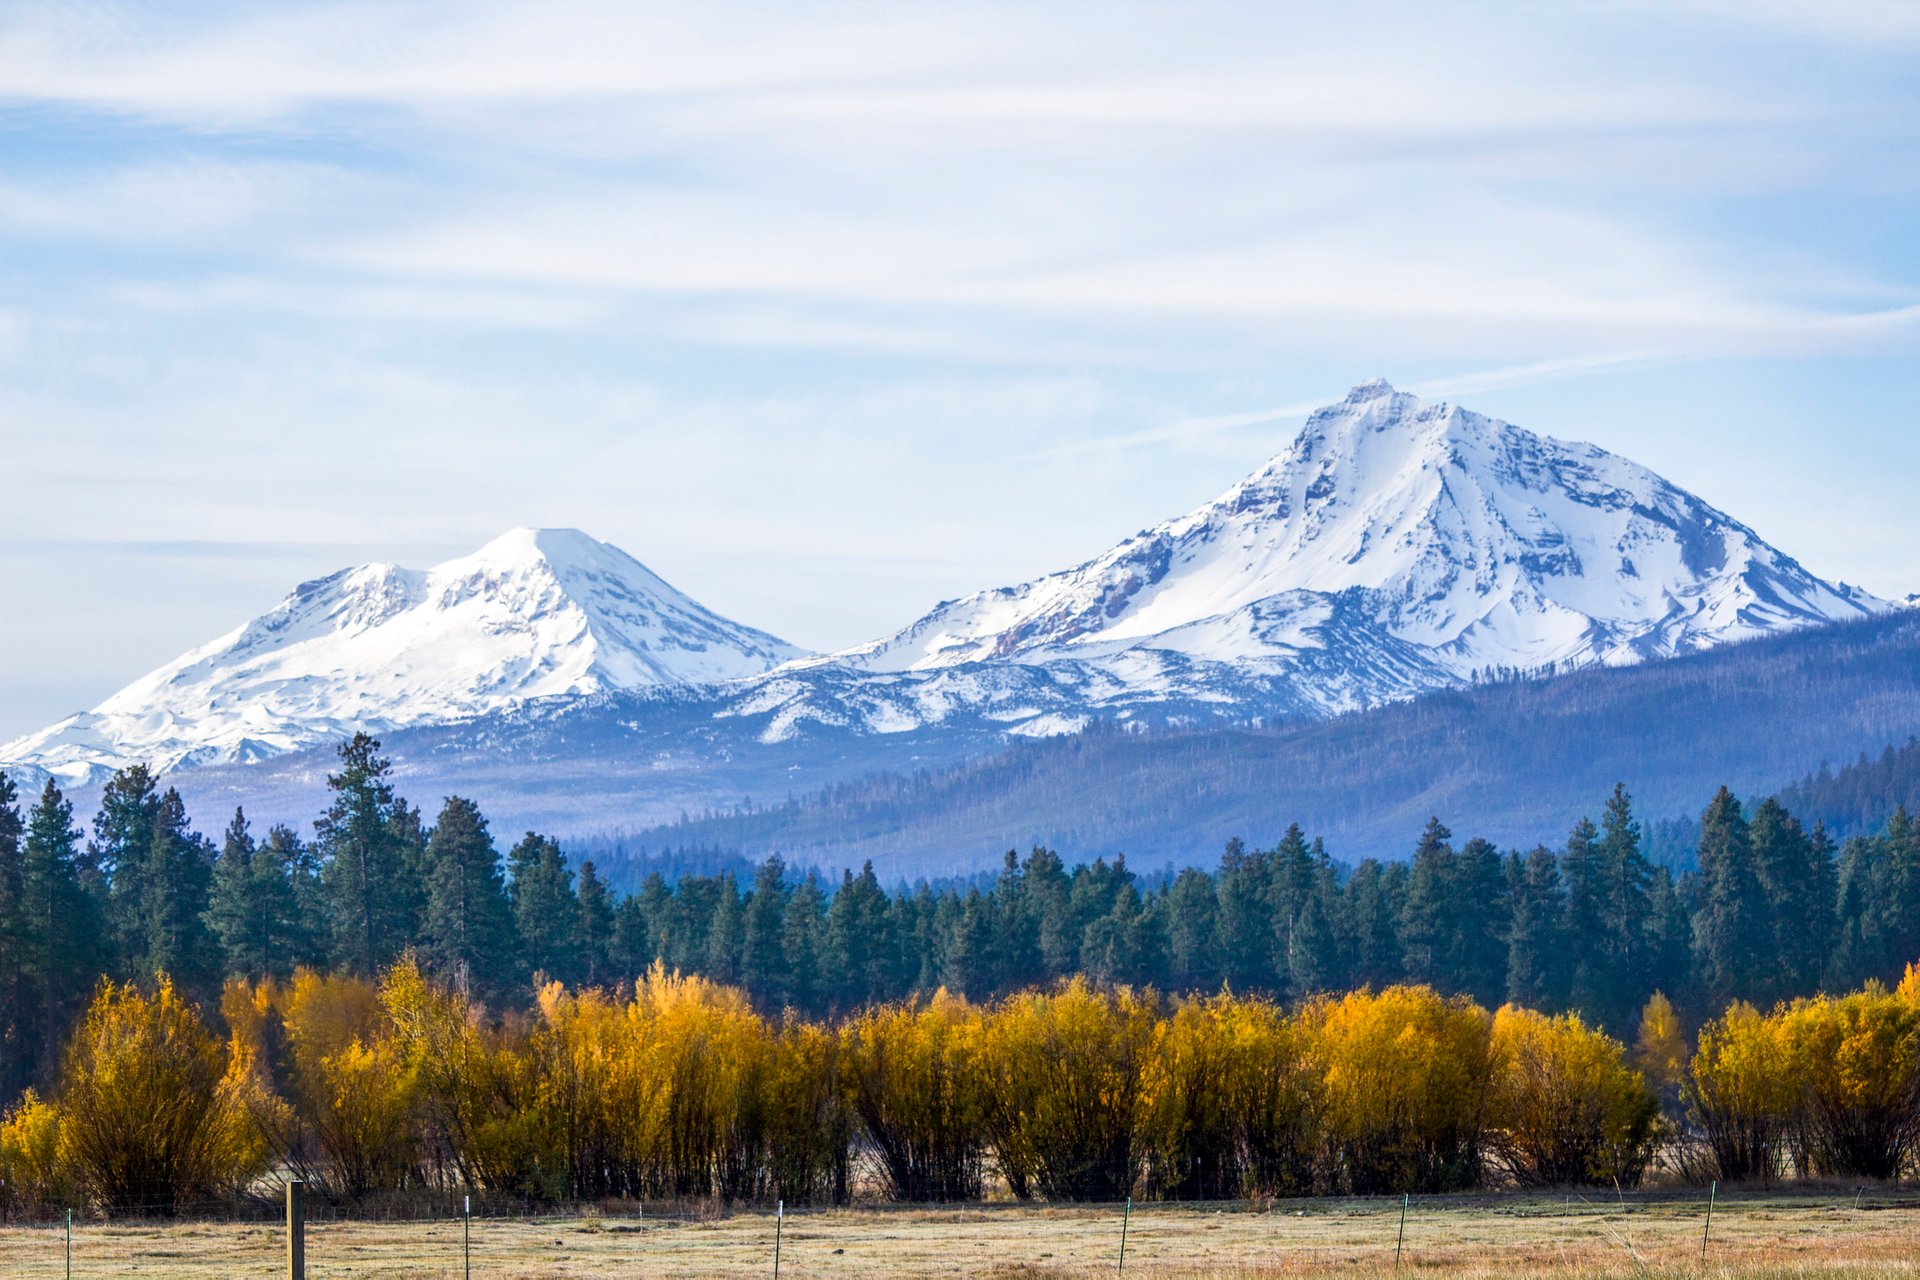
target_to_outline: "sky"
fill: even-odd
[[[1643,3],[815,4],[26,2],[0,8],[0,741],[97,702],[134,677],[270,607],[296,583],[368,559],[430,565],[519,525],[576,526],[625,548],[711,608],[818,649],[890,632],[938,600],[1067,566],[1212,497],[1287,444],[1308,411],[1369,376],[1629,455],[1740,518],[1818,573],[1898,596],[1920,587],[1920,6],[1897,0],[1665,0]]]

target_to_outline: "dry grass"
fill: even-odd
[[[1593,1196],[1521,1195],[1415,1199],[1408,1217],[1401,1271],[1411,1280],[1607,1280],[1672,1275],[1708,1280],[1861,1280],[1914,1275],[1920,1251],[1920,1199],[1886,1192],[1861,1198],[1837,1190],[1829,1195],[1752,1193],[1723,1197],[1714,1219],[1709,1263],[1699,1264],[1703,1203],[1691,1195],[1628,1196],[1622,1203]],[[788,1216],[781,1241],[783,1276],[969,1275],[1011,1278],[1108,1275],[1117,1268],[1121,1225],[1117,1209],[992,1206],[940,1210],[832,1209]],[[1271,1210],[1249,1205],[1136,1207],[1128,1230],[1126,1272],[1143,1276],[1369,1277],[1393,1272],[1398,1201],[1318,1200],[1280,1203]],[[742,1213],[703,1220],[595,1216],[474,1222],[472,1275],[486,1280],[769,1274],[775,1224],[768,1213]],[[73,1275],[90,1278],[276,1277],[284,1274],[284,1232],[262,1224],[87,1224],[76,1225]],[[321,1222],[308,1227],[309,1276],[316,1280],[463,1277],[460,1223],[444,1222]],[[64,1277],[62,1234],[58,1228],[0,1229],[0,1275],[12,1280]]]

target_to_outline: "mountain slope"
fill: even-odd
[[[1288,449],[1214,502],[1127,539],[1102,556],[1062,573],[945,603],[894,635],[826,660],[881,672],[924,671],[986,662],[1094,662],[1112,666],[1121,655],[1155,652],[1272,675],[1296,672],[1300,702],[1328,713],[1372,705],[1495,670],[1543,671],[1671,656],[1801,625],[1864,617],[1891,607],[1859,590],[1823,582],[1741,524],[1639,465],[1591,445],[1556,441],[1448,404],[1424,402],[1376,380],[1313,415]]]
[[[630,848],[715,848],[758,858],[775,851],[793,862],[855,867],[870,858],[885,877],[967,873],[992,868],[1005,848],[1049,844],[1074,862],[1123,852],[1135,866],[1208,864],[1230,836],[1270,843],[1293,821],[1324,837],[1337,858],[1401,857],[1427,817],[1437,814],[1462,836],[1483,835],[1509,847],[1560,841],[1578,816],[1594,816],[1615,781],[1626,781],[1644,818],[1696,814],[1721,783],[1749,795],[1781,787],[1824,759],[1842,761],[1920,735],[1920,614],[1904,611],[1866,621],[1812,628],[1677,659],[1446,691],[1352,715],[1265,727],[1235,725],[1151,731],[1104,729],[1064,738],[1017,743],[988,758],[879,775],[642,830],[626,829]]]
[[[471,554],[422,571],[372,563],[302,585],[271,611],[131,684],[92,710],[0,747],[0,760],[29,761],[75,782],[107,766],[143,759],[162,767],[250,760],[337,740],[356,731],[463,720],[538,699],[650,688],[687,688],[756,674],[802,653],[782,640],[722,618],[680,593],[623,552],[574,530],[515,529]]]

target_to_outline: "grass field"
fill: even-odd
[[[1742,1193],[1722,1196],[1714,1213],[1706,1265],[1700,1263],[1705,1197],[1670,1193],[1603,1197],[1595,1193],[1414,1198],[1407,1216],[1401,1270],[1428,1280],[1669,1275],[1835,1278],[1906,1276],[1920,1270],[1920,1194],[1836,1188],[1827,1193]],[[949,1275],[1020,1277],[1106,1275],[1119,1269],[1122,1221],[1118,1208],[985,1208],[820,1210],[788,1215],[781,1234],[782,1276]],[[1140,1276],[1263,1275],[1314,1277],[1392,1273],[1401,1206],[1397,1200],[1313,1200],[1274,1205],[1135,1206],[1127,1232],[1125,1272]],[[472,1275],[486,1280],[772,1274],[773,1215],[748,1212],[704,1218],[585,1216],[473,1221]],[[259,1223],[76,1223],[73,1251],[74,1277],[143,1277],[147,1280],[284,1276],[284,1230]],[[316,1222],[307,1228],[308,1274],[314,1280],[463,1276],[462,1227],[455,1222]],[[0,1277],[25,1280],[66,1276],[62,1228],[0,1228]]]

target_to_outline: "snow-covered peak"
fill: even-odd
[[[1887,606],[1869,595],[1819,580],[1738,522],[1637,464],[1591,445],[1553,440],[1444,402],[1428,402],[1377,380],[1358,385],[1340,402],[1315,412],[1285,451],[1211,503],[1127,539],[1102,556],[1064,572],[942,605],[898,634],[839,656],[843,662],[880,670],[926,669],[989,660],[1098,659],[1131,649],[1169,649],[1200,660],[1290,662],[1330,641],[1324,629],[1338,602],[1345,642],[1370,625],[1384,644],[1411,645],[1440,671],[1464,680],[1488,669],[1537,669],[1669,655],[1795,625],[1864,615]],[[1345,689],[1327,709],[1354,705]]]
[[[619,549],[573,529],[514,529],[470,554],[423,571],[371,563],[301,585],[267,613],[133,683],[93,709],[0,748],[0,758],[84,774],[94,766],[145,759],[158,765],[260,757],[336,739],[361,728],[373,731],[463,719],[539,698],[658,687],[689,688],[761,673],[802,653],[790,644],[707,611]]]

